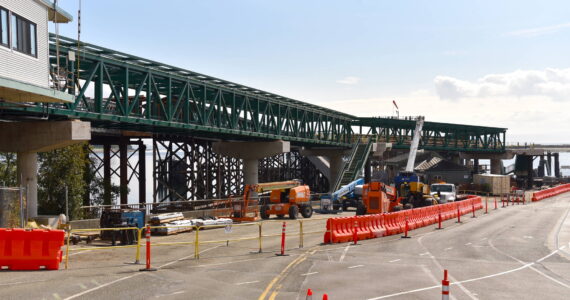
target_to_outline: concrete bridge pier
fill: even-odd
[[[17,153],[17,173],[19,185],[27,189],[27,212],[28,218],[35,218],[38,214],[37,189],[38,157],[37,153],[49,151],[90,140],[91,136],[90,131],[90,123],[78,121],[59,121],[55,122],[47,121],[42,122],[18,122],[0,123],[0,151]]]
[[[38,172],[38,156],[37,152],[17,152],[17,170],[18,182],[20,186],[26,188],[27,204],[28,217],[32,218],[37,216],[38,207],[37,198],[37,188],[38,180],[37,176]]]
[[[473,159],[475,168],[477,169],[479,165],[479,159],[489,159],[491,163],[491,174],[496,174],[500,175],[503,173],[502,164],[502,159],[512,159],[515,154],[511,152],[507,152],[498,154],[482,153],[472,153],[460,152],[459,155],[460,159],[464,159],[468,160]]]
[[[329,192],[333,192],[335,182],[338,180],[344,164],[343,162],[343,158],[346,154],[350,153],[350,150],[344,149],[321,149],[314,148],[310,149],[301,149],[299,153],[303,156],[307,156],[326,157],[328,160],[329,170],[328,175],[329,173]]]
[[[258,142],[245,142],[238,141],[234,142],[214,142],[212,145],[213,152],[226,156],[243,160],[243,164],[244,184],[257,184],[259,179],[259,160],[268,157],[283,153],[290,152],[290,143],[286,141]]]

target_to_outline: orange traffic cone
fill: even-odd
[[[312,297],[313,293],[311,289],[309,288],[307,292],[306,299],[307,300],[312,300]]]
[[[326,294],[324,294],[322,299],[324,300],[328,300],[328,295]]]

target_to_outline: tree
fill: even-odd
[[[17,167],[16,154],[8,152],[0,152],[0,186],[5,186],[12,187],[17,186]]]
[[[89,162],[88,153],[84,144],[77,144],[47,152],[39,153],[38,158],[39,165],[38,188],[38,200],[39,214],[45,214],[56,215],[61,213],[65,213],[65,192],[66,186],[68,191],[69,212],[71,219],[76,219],[82,217],[84,213],[79,209],[82,205],[87,186],[85,179],[86,165]]]

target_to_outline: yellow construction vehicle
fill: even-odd
[[[274,214],[281,219],[287,213],[291,219],[296,219],[299,212],[305,218],[310,218],[313,212],[310,202],[310,188],[306,185],[302,185],[301,181],[297,180],[290,180],[292,181],[273,182],[245,185],[242,199],[237,201],[232,201],[232,212],[230,217],[235,221],[255,221],[258,216],[258,206],[259,208],[259,215],[264,219],[268,219],[271,214]],[[259,198],[259,206],[251,203],[252,198]],[[268,192],[270,193],[267,199]]]
[[[296,219],[299,213],[305,218],[311,218],[313,211],[310,201],[310,188],[306,185],[302,185],[301,181],[295,180],[289,181],[279,182],[259,184],[258,187],[259,192],[270,191],[269,199],[261,198],[260,207],[260,215],[262,219],[268,219],[272,214],[277,215],[278,218],[283,218],[287,213],[290,219]]]

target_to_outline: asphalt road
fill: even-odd
[[[491,210],[488,215],[479,210],[476,218],[462,217],[463,224],[456,224],[454,219],[444,222],[444,230],[435,230],[433,226],[411,231],[411,239],[402,239],[398,236],[362,241],[356,246],[345,244],[321,245],[325,221],[318,215],[303,224],[304,232],[316,232],[304,235],[303,248],[299,248],[299,236],[287,237],[287,256],[279,256],[281,222],[263,223],[263,235],[273,235],[263,238],[263,253],[258,253],[260,243],[256,240],[221,242],[216,241],[237,238],[252,238],[258,235],[257,226],[234,226],[230,232],[219,229],[200,232],[200,242],[211,242],[200,246],[200,259],[194,259],[194,245],[153,246],[153,266],[159,269],[155,272],[138,272],[142,265],[133,265],[135,249],[71,252],[69,270],[30,272],[0,272],[0,299],[149,299],[153,298],[174,299],[304,299],[308,287],[314,291],[313,299],[321,299],[323,293],[327,293],[330,299],[440,299],[443,269],[449,269],[452,299],[570,299],[570,193],[535,203]],[[195,233],[152,239],[157,242],[193,241]],[[298,232],[298,222],[289,222],[287,228],[289,233]]]

